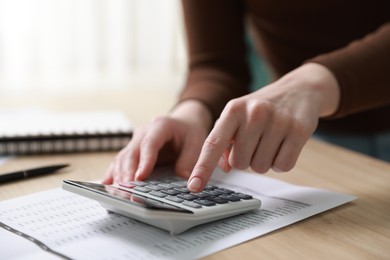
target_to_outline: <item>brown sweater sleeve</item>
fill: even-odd
[[[196,99],[206,104],[212,112],[215,119],[218,118],[226,103],[233,98],[247,94],[249,90],[250,76],[246,58],[246,51],[244,37],[243,7],[239,0],[195,0],[182,0],[185,24],[188,42],[189,72],[185,86],[180,96],[180,101],[188,99]]]
[[[324,24],[323,20],[313,20],[313,24],[290,23],[284,25],[283,12],[277,12],[275,8],[267,9],[267,5],[274,6],[274,2],[251,1],[249,12],[260,22],[258,28],[265,29],[262,39],[268,41],[266,52],[272,52],[273,57],[291,69],[305,61],[319,63],[330,69],[337,78],[341,92],[341,98],[338,111],[330,118],[340,118],[361,112],[389,107],[390,101],[390,22],[385,23],[375,31],[358,39],[354,38],[354,33],[342,32],[343,28],[350,26],[348,22],[338,28],[336,22],[342,22],[349,17],[342,14],[344,5],[337,10],[338,18],[331,26],[315,31],[316,35],[312,35],[312,27]],[[232,99],[249,93],[250,76],[247,61],[244,37],[244,20],[245,12],[244,1],[234,0],[182,0],[188,42],[189,72],[185,86],[180,97],[180,101],[188,99],[199,99],[210,108],[215,118],[217,118],[227,102]],[[334,49],[325,47],[321,48],[315,48],[324,45],[324,34],[334,38],[341,34],[355,40],[346,45],[341,45]],[[288,42],[272,42],[280,36],[284,36],[277,33],[295,31],[292,36],[283,39]],[[313,37],[315,39],[306,39],[301,46],[296,44],[303,41],[294,35]],[[317,10],[317,5],[308,3],[307,12]],[[309,50],[303,49],[316,41],[320,41]],[[322,54],[318,56],[306,55],[307,52]],[[268,24],[268,20],[275,21],[274,27]],[[353,32],[360,32],[360,27],[355,27]],[[357,26],[364,25],[364,21],[358,21]],[[327,29],[332,29],[337,31],[333,33]],[[290,57],[297,57],[291,61]],[[358,8],[359,12],[365,9]],[[357,19],[356,14],[352,18]],[[361,31],[367,30],[363,27]],[[292,7],[296,4],[291,3]]]
[[[354,41],[344,48],[325,54],[316,57],[308,61],[320,63],[330,69],[336,77],[340,86],[341,98],[338,110],[331,118],[336,118],[370,109],[378,108],[390,104],[390,23],[386,23],[376,31],[359,40]]]

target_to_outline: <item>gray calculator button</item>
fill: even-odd
[[[148,183],[141,181],[134,181],[130,182],[130,183],[136,186],[146,186]]]
[[[169,195],[176,195],[181,193],[181,192],[174,189],[170,189],[166,190],[161,190],[161,192]]]
[[[248,200],[253,198],[252,196],[242,193],[233,193],[235,194],[231,194],[245,200]]]
[[[195,203],[191,201],[185,201],[181,204],[194,208],[200,208],[203,207],[199,204]]]
[[[194,195],[190,194],[179,194],[176,196],[185,200],[191,200],[198,199],[198,197]]]
[[[176,187],[177,186],[170,184],[172,183],[162,183],[158,184],[158,186],[163,187],[165,189],[172,189]]]
[[[193,193],[189,193],[196,196],[197,196],[197,197],[202,199],[210,196],[210,194],[206,193],[202,191],[203,192]]]
[[[212,196],[218,196],[223,194],[223,193],[217,190],[205,190],[204,192]]]
[[[168,195],[166,198],[168,200],[179,203],[183,202],[184,200],[179,198],[175,196]]]
[[[174,189],[181,192],[182,193],[189,193],[190,191],[186,188],[182,188],[184,187],[178,188],[179,187],[175,188]]]
[[[193,201],[193,202],[206,206],[212,206],[216,205],[216,203],[212,201],[206,200],[197,199]]]
[[[168,195],[166,194],[165,194],[159,191],[152,190],[149,194],[155,196],[162,198],[166,197]]]
[[[145,193],[151,192],[149,191],[151,190],[145,187],[139,186],[138,186],[134,188],[134,190],[139,191]]]
[[[217,188],[216,190],[223,193],[224,194],[230,194],[234,193],[234,191],[224,188]]]
[[[163,182],[159,180],[148,180],[147,183],[150,184],[158,185],[159,184]]]
[[[220,197],[228,200],[232,202],[236,202],[241,200],[240,197],[233,195],[221,195]]]
[[[186,187],[187,185],[187,181],[177,181],[173,182],[170,184],[175,185],[175,187]]]
[[[224,204],[229,202],[229,200],[219,197],[215,196],[217,197],[208,197],[207,200],[213,201],[217,203],[218,204]]]
[[[158,191],[163,189],[165,188],[158,185],[150,184],[146,186],[145,187],[145,188],[149,188],[147,189]]]

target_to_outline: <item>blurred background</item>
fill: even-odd
[[[57,91],[92,90],[98,88],[124,88],[155,87],[179,89],[182,84],[186,70],[185,43],[180,2],[177,0],[20,0],[0,0],[0,91],[49,90]]]

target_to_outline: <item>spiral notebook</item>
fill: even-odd
[[[14,155],[37,154],[60,153],[85,152],[92,151],[112,151],[121,149],[130,141],[133,131],[133,127],[131,123],[121,111],[98,111],[76,112],[57,112],[38,109],[23,109],[21,110],[0,110],[0,155]]]

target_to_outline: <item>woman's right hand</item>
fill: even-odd
[[[212,125],[212,117],[208,109],[201,103],[195,100],[188,100],[181,103],[167,116],[158,117],[142,127],[135,130],[133,137],[129,144],[119,152],[107,170],[103,182],[105,184],[115,183],[146,179],[151,173],[154,167],[161,164],[174,164],[175,174],[188,179],[197,160],[204,142]]]

